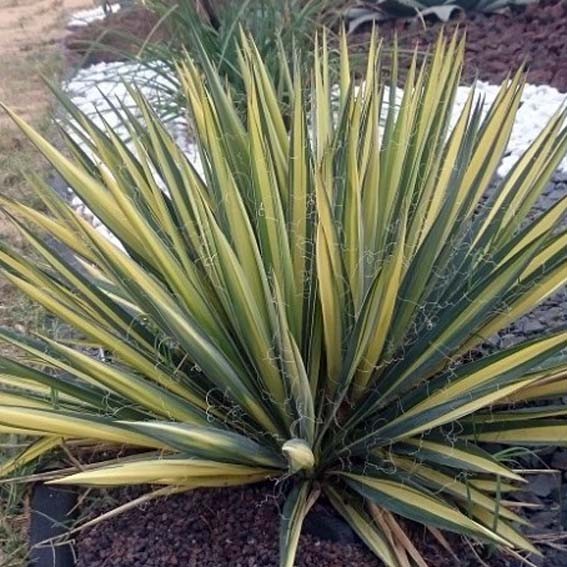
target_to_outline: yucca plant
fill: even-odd
[[[58,472],[53,482],[100,486],[140,484],[163,485],[157,493],[285,479],[289,488],[281,525],[281,566],[292,566],[304,516],[322,494],[387,566],[402,566],[417,556],[399,519],[404,518],[508,548],[536,552],[516,526],[524,522],[500,496],[523,482],[522,477],[492,455],[491,446],[567,445],[566,406],[525,404],[567,394],[567,331],[556,332],[476,360],[466,354],[565,284],[567,277],[567,231],[557,223],[567,210],[567,197],[532,222],[527,214],[567,150],[566,111],[558,112],[487,201],[486,194],[509,138],[522,92],[523,76],[520,71],[504,85],[485,117],[473,91],[453,126],[450,119],[464,57],[460,38],[441,39],[423,68],[413,61],[400,102],[396,100],[396,58],[386,87],[380,70],[381,48],[373,37],[365,80],[357,86],[351,75],[346,40],[342,39],[340,84],[335,97],[325,42],[316,50],[310,90],[295,76],[290,126],[286,126],[265,67],[251,39],[242,38],[240,64],[247,91],[247,114],[243,120],[211,64],[200,70],[190,58],[178,69],[195,124],[202,165],[190,163],[141,95],[134,92],[140,114],[122,111],[131,133],[132,148],[72,108],[77,126],[68,139],[71,155],[68,159],[14,114],[14,120],[114,236],[114,243],[79,216],[47,184],[34,180],[51,216],[2,197],[2,207],[37,253],[32,261],[1,244],[0,265],[6,278],[79,333],[77,344],[1,330],[1,338],[22,350],[34,363],[0,359],[0,431],[41,437],[16,461],[4,464],[3,473],[61,444],[128,446],[121,457]],[[81,260],[81,269],[46,242],[46,232]]]

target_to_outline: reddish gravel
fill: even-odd
[[[452,33],[456,26],[466,30],[467,36],[465,71],[465,78],[470,80],[476,77],[491,83],[500,83],[505,77],[510,68],[517,68],[525,61],[528,66],[528,82],[534,84],[547,84],[555,87],[562,92],[567,92],[567,0],[543,0],[523,7],[518,7],[501,14],[486,14],[474,13],[460,14],[448,24],[444,24],[447,33]],[[443,24],[429,21],[425,30],[421,21],[415,19],[406,21],[394,21],[385,23],[380,26],[380,32],[388,44],[397,32],[401,48],[412,49],[417,45],[420,49],[424,49],[435,41]],[[365,34],[360,34],[363,40]]]
[[[276,567],[278,558],[279,499],[275,495],[274,488],[254,488],[201,490],[151,503],[145,509],[130,512],[97,526],[81,536],[77,543],[79,559],[78,567],[230,567]],[[360,545],[343,545],[318,540],[310,536],[302,536],[297,567],[344,567],[348,566],[379,567],[381,563],[369,552]]]
[[[79,534],[76,541],[79,567],[278,567],[278,532],[281,500],[272,484],[253,487],[230,489],[200,490],[147,504],[143,509],[133,510]],[[316,514],[306,521],[307,527],[301,537],[296,567],[383,567],[383,563],[378,560],[360,543],[337,543],[320,538],[331,531],[322,520],[330,514],[322,504]],[[436,544],[434,539],[420,527],[412,527],[413,538],[431,567],[456,566],[454,558]],[[470,547],[457,538],[448,537],[459,556],[459,567],[478,567],[481,563]],[[493,554],[486,560],[490,567],[519,567],[520,563]],[[334,538],[346,541],[354,539],[351,531],[344,529],[335,533]],[[564,567],[564,563],[550,562],[545,567]],[[319,533],[319,538],[305,533]]]

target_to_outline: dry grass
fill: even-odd
[[[47,173],[47,166],[34,150],[11,125],[1,120],[0,133],[0,193],[33,205],[37,202],[25,179],[25,174],[31,172]],[[25,538],[26,516],[24,502],[24,490],[17,486],[0,486],[0,567],[19,567],[25,565]],[[44,313],[18,292],[6,281],[0,278],[0,325],[10,327],[20,331],[31,331],[40,329],[43,325]],[[23,251],[25,247],[23,242],[12,225],[0,215],[0,242]],[[3,455],[9,455],[20,449],[18,439],[12,437],[0,436],[0,461]],[[37,128],[44,132],[48,131],[43,100],[40,108],[32,121]],[[23,68],[19,67],[9,74],[19,75],[17,83],[19,88],[24,88]],[[0,344],[0,354],[11,354],[9,347]],[[0,75],[5,79],[5,64],[3,60],[0,64]],[[49,61],[48,67],[53,66],[53,61]]]
[[[72,10],[92,7],[95,0],[0,0],[0,100],[14,109],[46,136],[53,138],[56,134],[49,117],[52,101],[50,94],[42,78],[58,79],[64,66],[59,49],[60,40],[64,32],[65,14]],[[48,165],[0,110],[0,194],[14,198],[33,206],[39,206],[39,201],[26,182],[25,175],[32,172],[44,175],[48,174]],[[0,484],[0,567],[20,567],[25,566],[27,513],[25,503],[25,490],[20,486]],[[45,330],[51,323],[44,312],[0,278],[0,325],[27,332]],[[0,215],[0,243],[25,251],[24,243],[10,223]],[[21,441],[14,437],[0,436],[0,459],[19,450]],[[6,354],[9,350],[0,344],[0,354]]]
[[[20,132],[3,117],[0,121],[0,193],[33,206],[39,206],[39,200],[26,182],[26,175],[33,172],[45,175],[48,171],[47,164],[30,143],[25,140]],[[20,59],[17,65],[8,65],[5,60],[0,60],[0,75],[5,83],[13,79],[14,92],[0,91],[2,101],[12,106],[12,101],[24,98],[26,79],[27,75],[30,85],[30,95],[26,109],[27,118],[38,130],[49,136],[55,136],[55,130],[48,119],[48,94],[44,84],[41,96],[34,94],[36,87],[35,82],[40,80],[40,74],[49,77],[56,77],[61,66],[56,54],[48,53],[40,60],[32,59],[28,56]],[[0,325],[14,328],[21,331],[30,331],[37,328],[42,316],[39,308],[33,305],[4,280],[0,277]],[[4,217],[0,216],[0,241],[25,252],[24,242],[10,222]],[[5,353],[7,347],[0,345],[0,353]]]

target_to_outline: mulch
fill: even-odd
[[[142,508],[132,510],[81,533],[76,541],[77,567],[278,567],[278,532],[281,516],[281,489],[271,483],[256,486],[225,489],[204,489],[155,501]],[[301,538],[295,567],[383,567],[383,563],[359,542],[349,543],[325,540],[322,536],[327,530],[315,529],[328,510],[325,505],[314,506],[315,518],[305,520],[307,525]],[[490,567],[519,567],[518,562],[495,554],[489,555],[480,548],[474,550],[456,538],[453,542],[458,551],[459,567],[479,567],[481,554]],[[416,543],[431,567],[456,566],[455,559],[420,528],[412,527]],[[306,532],[315,530],[318,536]]]
[[[278,530],[280,519],[280,501],[275,488],[264,487],[200,490],[152,502],[146,508],[128,512],[110,521],[102,523],[80,536],[77,542],[78,567],[168,567],[172,566],[195,567],[276,567],[278,563]],[[366,550],[359,545],[343,545],[314,539],[310,536],[302,536],[297,567],[342,567],[348,565],[364,567],[377,567],[381,564]]]

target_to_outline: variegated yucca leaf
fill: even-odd
[[[567,417],[564,406],[526,407],[525,402],[551,400],[567,393],[567,330],[551,333],[470,363],[466,354],[567,283],[567,233],[558,223],[567,210],[567,197],[533,221],[528,212],[566,152],[565,110],[558,112],[494,192],[488,191],[508,142],[522,94],[522,72],[508,80],[485,115],[473,91],[455,121],[453,107],[463,61],[463,44],[458,37],[440,40],[423,66],[414,60],[399,100],[396,56],[387,80],[381,66],[381,46],[373,36],[365,75],[359,84],[353,79],[345,38],[341,44],[339,84],[336,90],[329,71],[332,54],[324,40],[318,45],[310,85],[295,75],[292,99],[284,112],[253,40],[242,37],[240,63],[247,94],[245,116],[237,109],[213,65],[187,59],[178,70],[194,123],[201,164],[190,163],[142,95],[132,90],[138,113],[118,107],[131,133],[130,146],[65,102],[75,121],[66,134],[69,152],[62,153],[11,112],[14,120],[112,235],[112,241],[72,210],[62,197],[38,179],[32,180],[50,215],[1,196],[0,205],[35,252],[32,260],[0,243],[0,267],[6,279],[77,331],[77,345],[0,330],[1,339],[20,349],[30,363],[0,358],[0,432],[23,433],[41,439],[1,470],[6,474],[63,442],[127,446],[127,456],[62,473],[55,481],[100,486],[139,483],[171,486],[174,491],[204,486],[225,486],[282,478],[292,485],[282,513],[281,566],[293,566],[302,522],[316,498],[322,493],[388,567],[422,561],[399,523],[405,518],[507,547],[536,551],[517,529],[523,520],[500,499],[524,480],[491,453],[492,445],[567,445]],[[78,263],[48,243],[46,233],[74,254]]]

